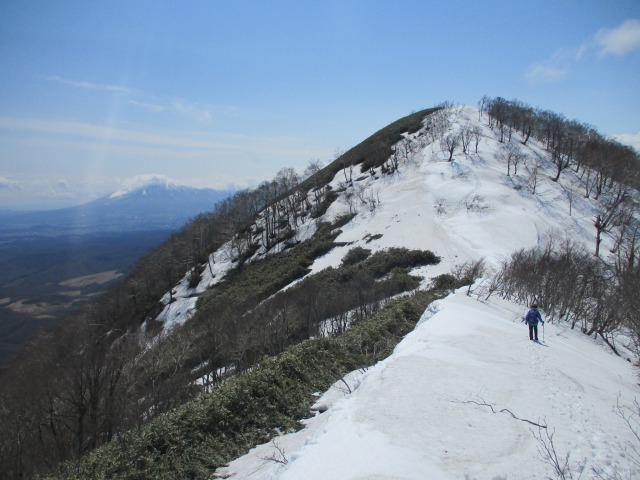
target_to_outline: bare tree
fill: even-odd
[[[478,146],[480,142],[482,135],[482,130],[480,126],[476,125],[471,130],[471,134],[475,144],[475,152],[477,155],[478,151]]]
[[[541,459],[547,464],[552,467],[558,480],[578,480],[581,476],[586,464],[586,459],[576,462],[571,462],[570,455],[570,451],[563,455],[558,452],[553,438],[555,432],[550,433],[548,428],[539,428],[537,433],[532,430],[532,434],[538,443],[538,451]]]
[[[594,225],[596,229],[596,242],[595,257],[599,256],[602,239],[602,234],[611,231],[612,227],[618,225],[620,219],[619,217],[622,211],[622,207],[629,199],[630,195],[627,187],[619,185],[615,193],[608,199],[602,203],[602,209],[598,212],[594,221]]]
[[[498,153],[499,158],[507,164],[507,176],[510,176],[511,165],[514,167],[514,174],[518,175],[517,174],[517,167],[520,162],[525,156],[521,149],[517,144],[511,143],[507,143],[503,145],[503,146],[499,154]]]
[[[471,140],[473,136],[473,128],[470,124],[466,124],[462,126],[460,133],[460,139],[462,146],[463,153],[468,153]]]
[[[479,117],[478,120],[482,119],[482,115],[490,101],[490,99],[486,94],[482,96],[482,97],[478,102]]]
[[[428,117],[426,128],[430,134],[432,141],[441,139],[451,126],[451,115],[452,105],[450,102],[446,102],[439,105],[439,109],[434,112],[433,114]]]
[[[538,185],[540,177],[542,165],[539,159],[534,158],[532,164],[529,169],[528,183],[532,190],[532,193],[535,194]]]
[[[311,177],[321,171],[324,165],[322,161],[318,159],[310,159],[305,169],[303,174],[303,178],[306,179]]]
[[[576,191],[579,186],[575,180],[571,180],[568,186],[562,185],[563,191],[568,201],[569,205],[569,216],[572,216],[572,209],[575,202],[576,196]]]
[[[460,136],[455,134],[450,134],[441,139],[440,145],[443,151],[445,151],[449,153],[448,161],[451,162],[452,161],[454,152],[460,143]]]
[[[271,443],[273,447],[273,450],[271,454],[260,457],[262,460],[276,462],[274,463],[284,464],[286,465],[289,461],[289,460],[284,449],[276,439],[272,439]]]
[[[398,143],[392,147],[392,153],[388,160],[389,162],[388,173],[392,174],[398,171],[399,165],[400,160],[402,155],[401,145]]]

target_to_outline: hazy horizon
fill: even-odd
[[[181,2],[150,3],[142,1],[86,2],[66,1],[51,3],[2,3],[0,26],[0,83],[0,209],[42,206],[53,208],[80,204],[103,196],[140,177],[159,175],[183,185],[221,189],[253,186],[287,166],[301,170],[314,158],[328,164],[337,152],[349,149],[379,129],[409,113],[447,101],[474,106],[483,95],[516,98],[532,106],[550,110],[595,127],[598,131],[639,148],[640,3],[636,2],[493,2],[482,6],[468,0],[440,3],[409,0],[401,2],[361,1],[314,4],[287,1],[230,3],[195,1],[186,6]]]

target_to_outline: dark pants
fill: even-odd
[[[537,324],[535,325],[529,325],[529,334],[530,340],[538,340],[538,335]]]

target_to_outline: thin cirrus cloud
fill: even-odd
[[[186,102],[182,100],[174,100],[167,105],[132,99],[128,102],[134,106],[151,113],[173,112],[183,116],[186,116],[200,123],[209,124],[213,123],[213,116],[210,110],[193,103]],[[68,79],[57,75],[52,75],[44,78],[48,81],[54,82],[63,85],[88,90],[100,91],[112,93],[125,94],[136,96],[140,96],[140,92],[127,86],[118,84],[102,83]]]
[[[574,62],[585,60],[590,52],[595,52],[601,58],[610,55],[623,56],[640,49],[640,20],[634,19],[627,19],[620,25],[612,29],[601,29],[591,38],[587,40],[577,49],[562,48],[555,52],[553,56],[548,60],[531,63],[524,75],[531,85],[559,82],[563,80],[569,73]]]
[[[574,54],[570,51],[566,49],[559,49],[549,60],[532,63],[528,68],[525,77],[531,84],[540,84],[557,82],[563,80],[567,75],[569,71],[569,63]]]
[[[46,80],[64,85],[90,90],[104,91],[116,93],[130,93],[133,91],[128,87],[117,84],[106,84],[83,81],[72,80],[61,77],[57,75],[53,75],[46,77]]]
[[[153,103],[131,99],[128,104],[147,112],[156,114],[169,112],[188,117],[200,123],[209,124],[213,124],[213,115],[209,109],[200,107],[195,104],[185,102],[181,100],[175,100],[165,105],[158,103]]]
[[[201,123],[205,123],[210,124],[213,120],[212,114],[208,110],[199,108],[192,104],[188,104],[178,100],[172,102],[173,109],[178,113],[185,115]]]
[[[297,157],[303,155],[303,158],[320,154],[316,150],[303,145],[303,140],[295,137],[267,137],[232,134],[216,134],[210,132],[132,129],[63,120],[23,119],[25,118],[0,117],[0,130],[50,136],[49,142],[62,143],[68,148],[75,147],[82,149],[108,145],[109,150],[123,154],[168,155],[176,157],[211,156],[234,153],[238,155],[252,153],[256,153]],[[43,141],[40,137],[27,137],[28,142]]]
[[[568,66],[553,60],[551,60],[544,62],[538,62],[531,64],[525,74],[525,78],[532,84],[536,84],[555,83],[565,78],[569,70]]]
[[[129,104],[135,107],[151,113],[160,113],[165,111],[168,109],[165,106],[153,103],[140,101],[136,100],[129,100]]]
[[[602,56],[611,55],[620,56],[628,54],[636,50],[640,50],[640,20],[634,19],[629,19],[624,21],[621,25],[613,29],[603,29],[599,30],[595,37],[595,42],[597,46],[599,55]]]

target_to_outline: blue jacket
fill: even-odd
[[[544,320],[543,322],[540,312],[536,309],[530,309],[526,316],[525,317],[525,321],[528,325],[533,326],[537,326],[539,321],[540,322],[544,324]],[[535,311],[536,315],[536,317],[534,321],[530,321],[527,319],[530,311]]]

